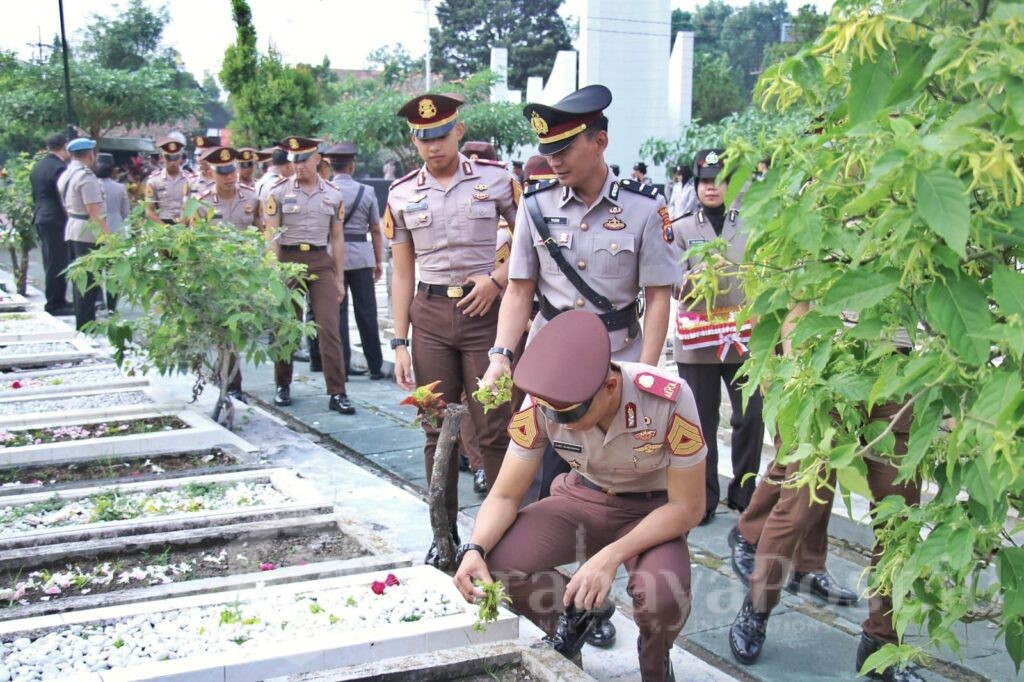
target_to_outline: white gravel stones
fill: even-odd
[[[170,659],[182,659],[221,652],[245,651],[260,652],[279,647],[285,640],[314,641],[327,635],[350,633],[362,634],[375,628],[466,612],[465,605],[452,603],[444,593],[413,580],[387,588],[382,595],[373,594],[369,583],[308,593],[257,596],[244,601],[141,615],[105,622],[71,626],[49,632],[30,641],[25,638],[4,641],[0,646],[0,658],[13,678],[43,680],[70,674],[101,671]]]
[[[40,317],[30,313],[2,313],[0,317],[0,333],[15,334],[21,334],[50,331],[61,326],[54,318]]]
[[[146,393],[142,391],[117,391],[119,392],[101,393],[68,397],[31,398],[22,401],[0,402],[0,416],[6,416],[36,413],[75,411],[86,409],[109,408],[147,404],[153,404],[154,400]]]
[[[56,495],[48,500],[30,505],[0,507],[0,537],[42,529],[80,525],[98,522],[150,517],[181,513],[195,513],[264,505],[281,505],[292,501],[287,495],[268,483],[237,482],[233,483],[193,483],[165,489],[126,493],[114,489],[106,493],[73,500],[65,500]]]
[[[80,349],[73,343],[64,341],[57,341],[53,342],[16,343],[0,345],[0,355],[13,356],[32,356],[61,353],[72,353],[76,352]]]
[[[18,391],[44,387],[77,387],[111,383],[125,378],[124,374],[114,365],[103,365],[95,368],[84,368],[80,371],[68,372],[55,372],[51,374],[34,373],[29,377],[20,377],[16,374],[4,378],[0,383],[0,396],[16,396]]]

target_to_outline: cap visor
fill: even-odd
[[[428,140],[440,138],[445,136],[454,128],[458,121],[455,120],[443,125],[432,128],[424,129],[421,128],[411,129],[412,136],[422,140]]]
[[[556,154],[568,148],[579,136],[578,134],[569,138],[550,143],[542,143],[538,144],[538,153],[543,156],[548,156]]]

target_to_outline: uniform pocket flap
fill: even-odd
[[[410,212],[406,211],[404,215],[406,227],[409,229],[416,229],[429,226],[432,222],[432,213],[428,210]]]
[[[497,215],[497,210],[495,202],[491,201],[470,201],[468,208],[468,217],[475,219],[494,219]]]
[[[595,246],[595,250],[600,251],[604,251],[614,256],[622,252],[635,252],[634,239],[632,235],[616,235],[616,236],[603,237],[596,240]]]

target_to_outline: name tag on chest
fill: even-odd
[[[561,216],[544,216],[544,220],[546,224],[551,225],[567,225],[568,221],[567,217]]]
[[[556,449],[574,453],[583,453],[583,447],[578,444],[559,441],[552,441],[552,446]]]

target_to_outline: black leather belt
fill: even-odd
[[[71,218],[82,220],[89,220],[90,216],[87,214],[73,213],[69,212],[68,215]]]
[[[638,308],[638,302],[634,302],[623,309],[597,314],[609,332],[628,328],[630,336],[634,338],[639,337],[640,331]],[[546,320],[550,321],[565,311],[556,307],[542,295],[540,303],[540,312]]]
[[[578,482],[585,487],[608,495],[623,499],[632,500],[656,500],[667,499],[667,491],[663,490],[643,492],[624,492],[618,493],[612,492],[600,486],[577,473],[576,474]]]
[[[417,286],[418,290],[433,295],[442,296],[453,299],[461,298],[468,294],[474,287],[473,283],[462,285],[436,285],[419,282]]]
[[[344,240],[347,242],[368,242],[368,233],[360,233],[352,234],[344,233]]]
[[[327,246],[325,245],[315,245],[304,243],[299,244],[281,244],[280,248],[285,251],[298,251],[302,252],[313,251],[319,251],[326,250]]]

